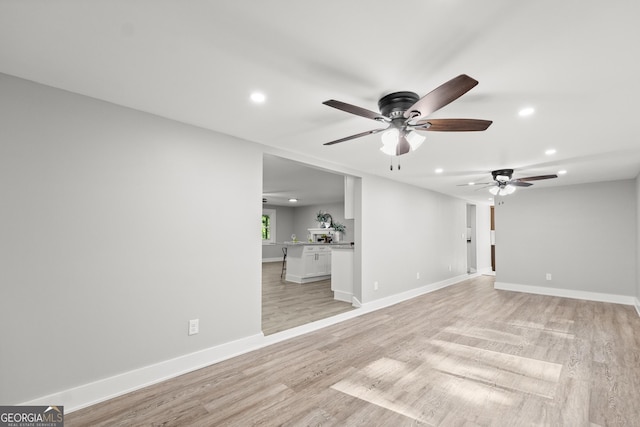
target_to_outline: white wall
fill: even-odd
[[[0,74],[0,265],[1,285],[0,308],[0,403],[14,404],[213,346],[261,333],[260,234],[262,152],[258,145]],[[187,321],[200,318],[200,334],[187,337]]]
[[[500,199],[502,204],[496,203],[496,246],[497,282],[608,295],[633,296],[636,291],[636,238],[637,234],[636,193],[633,180],[626,180],[559,187],[544,189],[529,188]],[[552,273],[552,281],[545,280],[546,273]]]
[[[367,176],[362,178],[362,205],[361,216],[362,302],[367,303],[373,300],[466,274],[466,202],[441,194],[376,177]],[[380,287],[374,291],[374,284],[377,280]],[[415,278],[420,272],[420,279]]]
[[[490,205],[478,204],[476,206],[476,246],[477,266],[478,272],[482,273],[491,271],[491,249],[490,230],[491,226],[490,217]]]

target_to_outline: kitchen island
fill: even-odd
[[[296,283],[308,283],[331,278],[332,270],[331,257],[331,248],[338,248],[351,247],[342,243],[313,243],[291,242],[283,242],[287,248],[287,266],[285,280]]]

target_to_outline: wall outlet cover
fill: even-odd
[[[199,319],[191,319],[193,320],[189,320],[188,336],[189,335],[194,335],[199,333]]]

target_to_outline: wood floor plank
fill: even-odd
[[[268,335],[353,310],[352,304],[346,302],[335,300],[330,279],[303,284],[288,282],[281,278],[282,262],[269,262],[262,264],[262,329],[264,334]]]
[[[66,426],[305,426],[310,425],[337,426],[640,426],[640,320],[633,307],[495,290],[492,277],[483,276],[267,347],[67,415]]]

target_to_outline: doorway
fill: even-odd
[[[317,226],[317,215],[319,211],[330,213],[333,221],[346,227],[346,233],[342,233],[341,241],[348,243],[356,241],[356,231],[357,220],[352,204],[360,205],[360,200],[356,200],[347,183],[351,177],[332,171],[269,154],[263,154],[263,211],[267,209],[275,211],[274,242],[263,242],[262,254],[262,328],[265,335],[279,332],[339,314],[354,309],[353,303],[335,300],[330,279],[301,284],[286,280],[286,273],[283,267],[283,253],[284,243],[294,240],[307,245],[309,229]],[[360,295],[360,283],[353,277],[354,295]],[[359,261],[354,259],[354,271],[356,266]],[[293,203],[290,199],[298,200]]]

